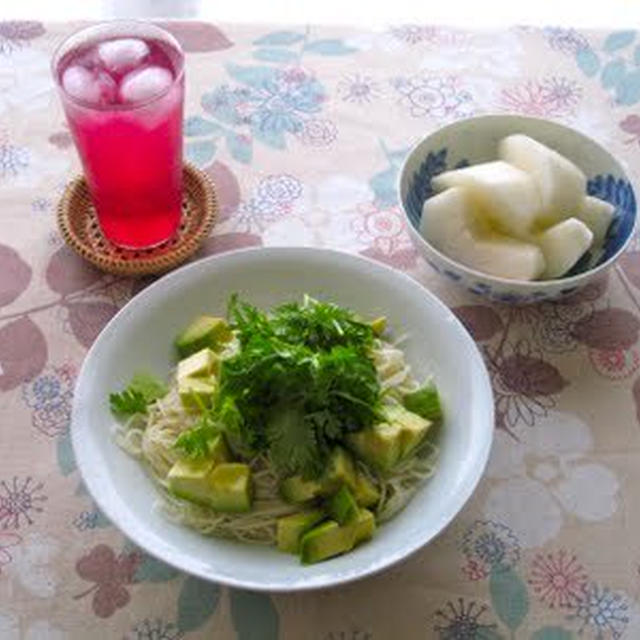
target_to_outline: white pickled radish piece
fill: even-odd
[[[576,218],[569,218],[549,228],[537,236],[537,242],[544,256],[546,265],[543,275],[545,279],[559,278],[569,271],[586,251],[592,246],[594,235],[584,223]]]
[[[586,192],[586,178],[583,172],[572,162],[554,150],[523,134],[515,134],[502,139],[499,145],[499,158],[528,173],[538,188],[541,202],[541,210],[538,222],[541,226],[552,225],[572,215],[579,209]]]
[[[452,259],[481,272],[508,279],[531,280],[538,278],[544,270],[545,264],[541,250],[535,245],[517,240],[500,234],[487,232],[482,227],[482,223],[478,221],[474,205],[465,189],[459,188],[451,188],[427,200],[424,205],[420,228],[421,233],[432,246]]]
[[[507,279],[531,281],[539,278],[544,271],[545,267],[544,257],[539,247],[533,244],[514,239],[510,237],[495,233],[477,236],[473,236],[470,231],[462,234],[459,246],[461,256],[460,261],[481,272]]]
[[[594,237],[593,242],[593,246],[601,246],[604,242],[608,230],[614,217],[615,207],[609,202],[590,196],[586,196],[581,207],[578,211],[577,216],[592,232]]]
[[[453,187],[464,187],[468,190],[476,205],[487,219],[498,231],[519,238],[527,238],[541,207],[540,198],[533,179],[525,172],[503,161],[494,161],[445,172],[433,178],[432,183],[436,189],[441,190]]]
[[[454,187],[440,193],[426,200],[423,206],[422,215],[420,222],[420,232],[434,247],[443,253],[447,253],[447,247],[450,241],[471,225],[474,217],[474,208],[466,190],[459,187]]]

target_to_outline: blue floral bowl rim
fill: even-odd
[[[418,154],[418,150],[434,135],[454,129],[461,125],[483,121],[488,122],[508,119],[513,120],[526,121],[533,124],[538,123],[548,124],[565,130],[570,134],[587,140],[600,149],[620,171],[631,187],[636,203],[638,202],[634,182],[629,176],[626,165],[601,144],[590,136],[568,125],[549,119],[526,116],[514,113],[505,114],[489,114],[464,118],[435,129],[415,142],[404,158],[396,180],[398,199],[411,235],[425,245],[452,269],[456,269],[475,279],[483,279],[508,287],[518,286],[530,291],[546,288],[553,288],[559,284],[571,286],[580,286],[595,275],[608,269],[625,252],[638,229],[638,214],[636,205],[633,224],[627,237],[617,251],[605,261],[586,271],[574,275],[556,279],[528,281],[503,278],[472,269],[450,258],[431,245],[412,224],[404,200],[402,186],[409,162]],[[424,160],[425,154],[421,154]]]

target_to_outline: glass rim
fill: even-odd
[[[185,70],[185,53],[177,39],[173,34],[155,23],[146,20],[130,19],[116,19],[99,22],[81,27],[68,34],[55,48],[51,58],[50,71],[57,87],[64,97],[74,104],[86,109],[97,111],[133,111],[147,106],[163,98],[183,79]],[[90,31],[112,26],[117,27],[126,27],[128,24],[154,30],[172,45],[179,54],[179,67],[176,71],[175,76],[170,86],[158,94],[140,102],[130,105],[125,104],[105,105],[96,105],[76,97],[65,90],[57,70],[58,65],[62,57],[61,52],[71,39]],[[122,34],[123,38],[132,36]]]

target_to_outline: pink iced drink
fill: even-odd
[[[116,245],[129,248],[141,248],[157,245],[173,237],[180,223],[182,176],[182,119],[184,88],[183,59],[180,50],[158,39],[119,37],[90,41],[72,49],[61,57],[55,68],[65,110],[104,235]]]

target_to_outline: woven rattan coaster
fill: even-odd
[[[151,249],[135,250],[121,249],[105,239],[100,229],[85,179],[81,176],[74,179],[68,184],[58,205],[57,216],[59,229],[66,243],[78,254],[104,271],[122,275],[139,276],[164,272],[183,262],[196,251],[209,234],[218,212],[218,205],[213,185],[205,173],[186,163],[183,168],[183,188],[182,221],[177,235],[169,241]]]

